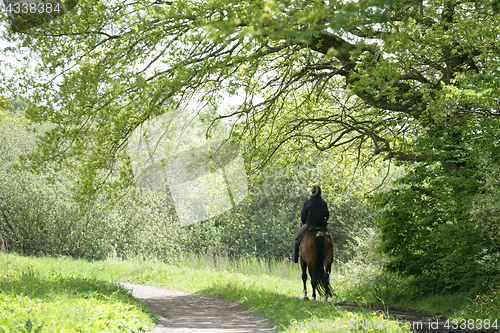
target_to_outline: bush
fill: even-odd
[[[0,124],[0,233],[6,250],[28,254],[66,255],[94,259],[101,259],[113,253],[124,254],[136,248],[138,236],[142,229],[138,228],[139,221],[145,216],[139,216],[138,205],[128,197],[111,209],[104,209],[106,201],[102,197],[88,204],[86,212],[82,213],[79,204],[73,200],[70,188],[71,178],[62,172],[56,172],[47,167],[44,174],[35,174],[15,168],[18,155],[29,152],[34,145],[34,136],[23,129],[22,118],[17,120],[6,117]]]
[[[391,257],[387,268],[404,276],[417,276],[425,279],[427,291],[433,292],[445,289],[452,291],[484,291],[497,282],[500,270],[500,248],[499,244],[500,234],[496,217],[485,214],[488,208],[484,203],[476,202],[476,215],[471,210],[470,194],[465,191],[462,195],[441,193],[441,199],[431,198],[409,189],[395,189],[377,196],[376,201],[383,210],[377,223],[382,235],[381,249]],[[475,194],[475,198],[491,198],[491,193]],[[447,188],[437,180],[434,188]]]
[[[311,184],[310,177],[322,172],[292,172],[287,175],[282,172],[271,172],[263,174],[260,182],[253,186],[245,199],[232,209],[207,221],[181,228],[176,213],[173,201],[167,189],[153,190],[138,188],[111,205],[103,194],[82,206],[72,198],[71,185],[72,177],[62,171],[57,172],[46,166],[44,174],[34,174],[14,168],[18,156],[33,150],[35,137],[24,130],[22,118],[16,120],[6,116],[0,124],[0,233],[10,251],[32,254],[64,255],[92,259],[102,259],[110,256],[122,258],[133,257],[154,258],[168,262],[181,253],[224,255],[232,257],[245,257],[249,255],[265,259],[290,257],[292,250],[293,237],[300,224],[300,214],[303,203],[308,197],[306,184]],[[372,227],[374,211],[359,199],[340,201],[330,193],[331,197],[325,197],[330,207],[330,228],[334,235],[335,251],[337,260],[346,261],[355,254],[352,248],[357,246],[364,229]]]

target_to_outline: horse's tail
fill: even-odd
[[[330,292],[329,277],[325,272],[323,264],[325,257],[325,237],[324,232],[317,232],[315,239],[315,257],[313,267],[313,273],[311,277],[313,287],[317,287],[316,288],[320,296],[323,296],[325,293],[330,296]]]

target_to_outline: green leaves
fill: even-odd
[[[452,290],[484,290],[496,281],[500,267],[497,259],[499,247],[490,242],[498,237],[498,224],[496,220],[487,224],[478,222],[470,213],[473,198],[478,196],[470,193],[478,193],[477,174],[466,177],[457,173],[450,177],[443,177],[438,173],[422,167],[413,169],[400,183],[407,185],[414,184],[410,189],[396,189],[375,197],[378,207],[383,209],[377,224],[382,233],[381,249],[390,256],[389,269],[407,276],[413,275],[426,277],[428,291],[446,288]]]
[[[70,168],[77,179],[75,192],[83,203],[104,188],[116,198],[131,184],[132,172],[123,149],[135,129],[148,120],[181,107],[194,108],[196,102],[222,106],[216,112],[235,129],[230,137],[245,144],[247,169],[255,172],[274,162],[284,166],[312,159],[315,149],[332,156],[332,161],[345,163],[343,170],[356,170],[358,166],[378,163],[377,158],[395,160],[416,173],[402,180],[401,204],[403,215],[434,218],[438,225],[451,221],[463,223],[469,219],[465,212],[481,189],[484,173],[476,167],[484,154],[490,163],[495,161],[498,134],[498,77],[499,69],[497,41],[500,31],[500,15],[491,6],[476,2],[410,1],[406,2],[375,0],[353,2],[281,0],[269,1],[241,1],[223,0],[156,2],[141,0],[129,4],[88,1],[79,1],[74,11],[22,35],[6,34],[6,40],[20,39],[18,49],[26,56],[18,70],[4,85],[32,102],[26,113],[32,122],[50,122],[51,129],[41,134],[38,147],[24,163],[34,169],[48,162],[56,162],[59,168]],[[444,202],[440,209],[429,207],[427,216],[419,214],[419,205],[440,197]],[[227,95],[239,97],[237,104],[226,108],[219,101]],[[432,238],[423,253],[437,244]],[[428,199],[414,198],[415,194],[425,195]]]

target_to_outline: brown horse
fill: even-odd
[[[331,233],[325,228],[308,230],[301,241],[299,248],[300,261],[302,269],[302,277],[304,288],[304,299],[307,299],[307,289],[306,285],[307,277],[307,269],[311,278],[311,283],[313,291],[313,297],[316,301],[316,289],[321,297],[324,295],[324,301],[327,302],[329,296],[332,296],[330,281],[331,266],[333,261],[333,241]]]

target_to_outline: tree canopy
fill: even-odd
[[[500,18],[495,2],[441,0],[425,1],[364,0],[355,2],[319,0],[312,1],[294,0],[106,1],[81,0],[72,11],[43,25],[21,33],[10,31],[2,37],[9,41],[19,41],[18,48],[11,48],[22,64],[4,85],[32,102],[25,113],[33,123],[49,122],[54,126],[40,137],[38,150],[25,162],[37,168],[43,160],[54,160],[79,171],[78,187],[81,193],[88,193],[100,187],[114,170],[121,178],[111,185],[120,188],[132,179],[130,164],[124,148],[133,130],[148,120],[194,101],[218,106],[226,95],[239,96],[241,101],[232,107],[219,108],[219,118],[233,125],[230,139],[245,143],[248,169],[258,169],[278,154],[285,164],[300,158],[304,149],[310,147],[339,157],[352,156],[363,162],[378,158],[404,164],[409,170],[396,189],[379,197],[377,202],[385,209],[379,224],[382,234],[383,250],[392,256],[391,268],[404,274],[425,276],[438,285],[453,288],[489,283],[499,268],[499,229],[497,219],[484,219],[485,195],[492,195],[490,178],[495,174],[499,144],[499,48]]]

